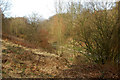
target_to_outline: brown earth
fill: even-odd
[[[82,64],[78,65],[70,64],[65,58],[57,56],[56,55],[50,56],[50,54],[47,55],[47,52],[43,52],[41,55],[39,51],[39,54],[36,54],[31,48],[31,50],[29,49],[27,50],[22,47],[18,47],[20,46],[18,44],[13,43],[7,40],[2,40],[3,45],[2,48],[2,73],[3,78],[37,78],[87,78],[118,78],[117,71],[115,67],[111,65],[106,65],[88,64]]]

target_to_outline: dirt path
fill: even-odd
[[[47,56],[56,57],[60,57],[58,55],[49,53],[44,51],[44,52],[39,49],[35,49],[23,47],[22,45],[19,45],[11,42],[7,40],[2,40],[3,46],[4,48],[6,44],[6,46],[11,46],[18,47],[22,48],[27,51],[31,51],[35,54]]]

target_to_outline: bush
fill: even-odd
[[[80,22],[78,26],[78,23],[76,23],[77,27],[73,29],[78,30],[75,32],[76,34],[78,36],[73,38],[77,41],[80,41],[85,43],[85,46],[81,46],[84,47],[87,53],[91,53],[91,55],[90,55],[92,60],[98,63],[102,63],[103,64],[110,61],[111,62],[115,62],[116,64],[118,57],[117,58],[118,54],[118,46],[113,44],[115,43],[113,42],[117,42],[117,38],[114,38],[113,40],[113,36],[116,36],[117,31],[115,27],[117,26],[116,24],[117,18],[117,14],[114,13],[114,10],[101,10],[101,11],[99,10],[94,13],[90,13],[89,11],[84,12],[82,16],[82,19],[81,17],[78,19],[76,19]],[[78,38],[79,37],[81,38]]]

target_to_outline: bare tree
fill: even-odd
[[[0,7],[3,13],[7,12],[10,8],[11,4],[10,1],[12,0],[0,0]]]
[[[40,22],[41,16],[40,16],[36,13],[32,13],[32,14],[28,16],[28,24],[29,22],[36,31],[38,27]]]
[[[117,19],[118,23],[118,27],[117,25],[118,29],[118,48],[120,47],[120,41],[119,43],[120,39],[120,0],[118,3],[118,21]],[[120,54],[118,57],[118,68],[119,68],[118,72],[118,76],[120,76],[120,67],[119,69],[120,65],[120,60],[119,62],[120,58]],[[120,49],[118,49],[118,53],[119,54],[120,53]]]

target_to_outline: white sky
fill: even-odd
[[[60,1],[58,0],[12,0],[11,2],[12,6],[10,11],[10,15],[8,16],[12,17],[10,16],[15,17],[21,17],[31,15],[33,13],[37,13],[44,18],[47,19],[51,16],[52,16],[56,13],[55,10],[55,2],[58,1]],[[59,0],[61,1],[65,2],[70,1],[79,1],[79,0]]]
[[[12,5],[10,12],[10,15],[8,16],[17,17],[21,17],[30,15],[34,12],[35,13],[37,13],[44,18],[47,19],[51,16],[52,16],[56,13],[55,10],[55,1],[58,1],[56,0],[13,0],[11,1]],[[89,3],[89,0],[82,0],[82,1],[86,1],[87,2],[88,1]],[[59,0],[62,1],[70,1],[68,0]],[[73,1],[79,1],[81,0],[70,0]],[[97,0],[100,1],[102,0]],[[107,0],[103,0],[105,1]],[[115,0],[111,0],[113,1]]]
[[[20,17],[27,16],[33,13],[37,13],[44,18],[47,19],[51,16],[55,14],[55,10],[54,6],[55,8],[54,3],[55,5],[54,0],[12,0],[12,6],[10,12],[12,13],[10,15],[14,17],[18,17],[19,16]]]

